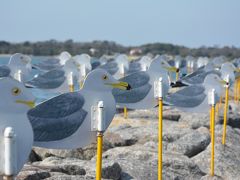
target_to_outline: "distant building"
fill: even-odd
[[[133,48],[135,49],[131,49],[129,53],[131,56],[135,56],[140,55],[142,54],[142,50],[138,48]]]

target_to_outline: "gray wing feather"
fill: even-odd
[[[122,90],[118,89],[113,89],[112,93],[117,103],[135,103],[145,98],[150,90],[152,86],[149,83],[150,78],[148,74],[145,72],[136,72],[120,79],[118,80],[125,82],[127,82],[131,87],[131,89],[127,91]]]
[[[33,128],[34,134],[34,141],[45,141],[43,142],[60,140],[70,136],[79,128],[87,115],[87,111],[83,110],[82,107],[84,104],[84,99],[77,91],[72,93],[67,93],[53,98],[40,104],[34,108],[28,111],[27,115]]]
[[[178,91],[173,94],[175,94],[179,95],[180,97],[180,95],[187,96],[192,96],[190,97],[195,96],[197,96],[204,93],[205,89],[202,85],[191,85],[193,86],[189,86]]]
[[[206,97],[205,93],[203,93],[197,96],[185,96],[177,94],[172,94],[165,97],[164,101],[169,104],[177,107],[195,107],[201,104]]]
[[[35,88],[48,89],[53,89],[61,86],[64,81],[65,81],[66,77],[65,76],[64,77],[65,73],[63,70],[59,69],[55,69],[40,75],[25,83],[27,87],[28,86],[35,87]]]
[[[210,71],[208,72],[203,72],[194,76],[193,76],[190,78],[185,79],[184,82],[186,82],[190,84],[202,84],[204,81],[205,77],[209,74],[215,74],[220,76],[220,72],[216,71]]]
[[[109,62],[105,64],[98,67],[105,70],[112,75],[114,75],[118,70],[118,66],[116,62]]]
[[[0,77],[8,77],[10,73],[10,68],[8,66],[2,65],[4,66],[0,66]]]

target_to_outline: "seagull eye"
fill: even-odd
[[[107,80],[108,78],[108,76],[107,75],[103,75],[102,78],[103,80]]]
[[[15,96],[19,95],[21,92],[22,91],[18,88],[16,87],[12,89],[12,94]]]

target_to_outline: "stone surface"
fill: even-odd
[[[177,152],[186,156],[191,157],[196,155],[202,151],[207,147],[210,142],[210,137],[209,132],[207,128],[202,127],[194,131],[183,136],[174,142],[168,144],[167,147],[167,151]]]
[[[221,144],[222,142],[222,125],[218,125],[217,124],[215,133],[216,131],[215,158],[215,175],[216,175],[223,178],[224,179],[239,179],[240,175],[240,145],[239,141],[240,137],[239,130],[235,130],[229,126],[227,128],[227,133],[226,144],[225,146]],[[193,159],[203,172],[208,173],[210,170],[210,159],[211,145],[210,143],[206,150],[197,155],[197,156],[193,157]]]
[[[215,147],[215,177],[209,176],[209,171],[211,147],[209,127],[209,114],[193,114],[181,112],[171,107],[164,107],[163,132],[163,179],[166,180],[226,180],[238,180],[240,176],[240,124],[239,120],[240,114],[240,110],[238,106],[230,102],[229,117],[227,129],[227,142],[226,146],[221,145],[222,135],[222,108],[219,112],[220,118],[216,118]],[[125,180],[135,179],[140,180],[157,179],[158,147],[158,108],[146,110],[129,111],[129,119],[124,119],[122,113],[117,114],[107,131],[104,133],[103,164],[102,176],[104,180],[108,179]],[[95,179],[96,157],[96,142],[86,147],[73,150],[52,150],[40,148],[34,148],[29,158],[29,161],[18,175],[17,179],[23,180],[27,179],[70,180],[86,180]]]

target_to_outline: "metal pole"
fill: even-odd
[[[162,146],[162,140],[163,122],[163,95],[162,82],[162,78],[160,77],[158,81],[154,82],[154,94],[158,99],[159,108],[158,111],[159,124],[158,133],[158,180],[162,180],[162,155],[163,151]]]
[[[224,118],[223,127],[223,131],[222,144],[225,145],[226,141],[226,132],[227,120],[228,106],[229,91],[229,84],[227,83],[225,90],[225,99],[224,114]]]
[[[99,101],[98,106],[98,110],[97,127],[97,153],[96,170],[96,180],[101,180],[102,174],[102,149],[103,137],[103,133],[105,129],[104,118],[104,108],[103,101]]]
[[[215,147],[215,107],[213,104],[211,107],[211,176],[214,176],[214,163]]]
[[[215,147],[215,104],[216,106],[215,97],[215,90],[213,89],[208,92],[208,103],[210,106],[211,107],[210,112],[210,122],[211,138],[211,153],[210,170],[210,175],[213,176],[214,176],[214,155],[215,151],[214,153]]]
[[[102,174],[102,147],[103,137],[103,133],[99,132],[97,134],[97,155],[96,170],[96,180],[101,180]]]
[[[158,180],[162,180],[162,134],[163,124],[162,120],[163,122],[162,115],[163,107],[162,98],[159,98],[158,102],[159,104],[159,124],[158,137],[159,141],[158,150]]]

